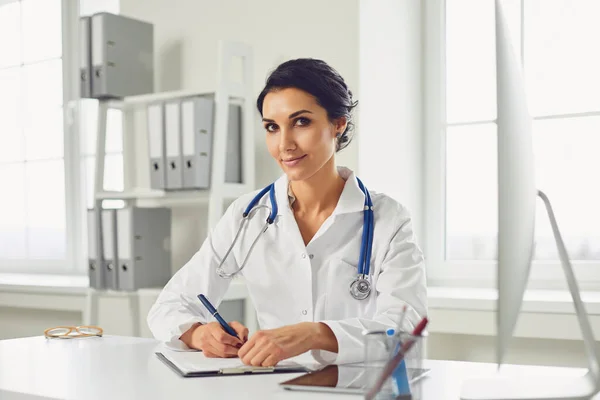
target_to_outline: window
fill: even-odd
[[[436,144],[443,149],[438,167],[428,170],[428,195],[439,200],[430,200],[430,214],[440,216],[444,224],[428,223],[428,235],[444,239],[429,241],[428,254],[433,263],[433,278],[489,279],[497,256],[497,196],[495,51],[494,0],[439,0],[438,18],[428,16],[430,36],[440,40],[427,40],[428,52],[439,56],[439,85],[429,90],[428,115],[441,122],[437,127],[433,124],[428,128],[430,153]],[[580,267],[600,266],[600,188],[597,177],[600,170],[600,95],[600,58],[591,50],[600,34],[600,26],[596,20],[600,12],[600,3],[595,0],[505,0],[508,22],[513,34],[513,44],[522,61],[526,79],[529,108],[534,119],[533,128],[537,186],[549,196],[571,259]],[[537,210],[534,264],[546,279],[565,280],[557,265],[558,255],[545,208],[539,200]],[[439,93],[442,105],[433,104],[433,93]],[[548,274],[549,266],[555,266],[553,275]]]
[[[63,59],[62,18],[63,12],[61,0],[21,0],[0,4],[0,103],[0,182],[2,186],[0,200],[0,269],[16,269],[22,266],[39,266],[51,270],[65,266],[67,257],[67,236],[63,107],[65,103],[63,88]]]
[[[105,157],[103,189],[107,191],[122,191],[124,187],[123,152],[122,111],[115,109],[109,109],[107,116]],[[94,208],[94,184],[98,107],[98,101],[93,99],[83,99],[81,103],[80,131],[82,135],[81,164],[82,171],[85,171],[85,188],[86,208]],[[103,200],[104,208],[122,207],[124,202],[115,200]]]
[[[54,273],[86,273],[84,237],[85,205],[91,206],[93,175],[93,167],[97,102],[93,100],[82,102],[81,126],[70,139],[65,132],[67,111],[78,89],[72,82],[79,71],[74,51],[77,46],[76,33],[77,16],[103,11],[118,13],[118,1],[81,0],[80,14],[77,14],[77,3],[65,0],[0,0],[0,185],[0,271]],[[123,184],[120,112],[111,110],[108,121],[105,190],[120,190]]]

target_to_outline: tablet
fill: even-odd
[[[364,394],[368,391],[365,371],[365,367],[361,365],[330,365],[320,370],[303,375],[280,383],[283,388],[287,390],[326,392],[354,394]],[[415,383],[420,379],[427,375],[430,369],[411,368],[407,368],[407,378],[411,385]],[[410,393],[406,393],[409,397],[410,399]]]

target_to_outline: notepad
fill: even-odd
[[[159,358],[180,375],[184,377],[196,377],[226,375],[236,375],[258,373],[281,373],[304,372],[310,372],[311,369],[292,360],[285,360],[280,362],[274,367],[254,367],[243,364],[239,358],[208,358],[201,352],[181,352],[166,350],[155,353]]]

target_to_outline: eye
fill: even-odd
[[[273,123],[268,123],[263,127],[269,132],[275,132],[277,129],[277,125]]]
[[[301,117],[297,119],[295,123],[298,126],[308,126],[310,123],[311,122],[310,119],[303,117]]]

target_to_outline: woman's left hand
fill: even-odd
[[[256,332],[238,351],[238,355],[244,364],[255,366],[275,366],[279,361],[302,354],[311,349],[324,349],[337,351],[337,341],[333,333],[327,325],[320,323],[304,322],[297,324],[269,330],[264,330]],[[333,346],[332,339],[335,344]]]

